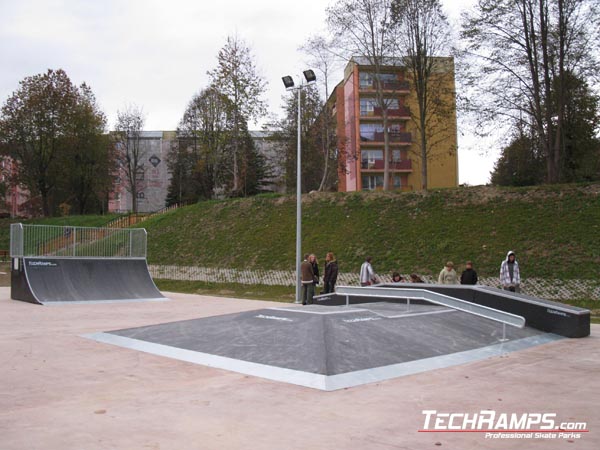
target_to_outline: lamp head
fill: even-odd
[[[292,77],[290,76],[285,76],[281,78],[283,79],[282,80],[286,89],[289,89],[294,87],[294,82]]]
[[[305,78],[307,82],[308,83],[315,82],[316,80],[316,76],[313,70],[309,69],[303,72]]]

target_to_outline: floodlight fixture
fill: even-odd
[[[316,76],[313,70],[309,69],[302,72],[307,82],[308,83],[315,82],[316,80]]]
[[[290,76],[284,76],[283,78],[282,76],[282,80],[286,89],[289,89],[294,87],[294,81],[292,77]]]

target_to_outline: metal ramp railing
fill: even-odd
[[[503,324],[503,335],[501,340],[505,341],[506,325],[508,325],[519,328],[524,328],[526,322],[524,317],[514,314],[488,307],[424,289],[400,289],[380,287],[361,287],[339,286],[335,288],[336,294],[346,296],[346,305],[349,306],[351,297],[355,296],[360,297],[373,297],[399,299],[406,299],[410,307],[410,299],[419,300],[423,300],[437,305],[444,306],[457,310],[495,321]]]

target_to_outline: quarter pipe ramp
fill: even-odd
[[[37,304],[73,303],[81,302],[167,300],[156,287],[149,273],[145,258],[104,259],[100,258],[26,258],[14,258],[11,274],[11,298]]]

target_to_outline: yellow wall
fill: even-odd
[[[457,126],[456,121],[456,107],[453,58],[439,58],[440,66],[439,79],[434,83],[442,99],[442,104],[451,106],[442,114],[438,114],[430,119],[430,128],[429,139],[430,149],[428,153],[428,188],[435,188],[454,187],[458,186]],[[421,190],[421,178],[420,135],[416,124],[412,120],[407,123],[407,128],[412,134],[412,144],[409,150],[409,157],[412,161],[413,170],[408,179],[408,183],[415,190]],[[413,79],[407,71],[407,78],[411,84],[411,88],[407,103],[413,114],[419,113]]]

